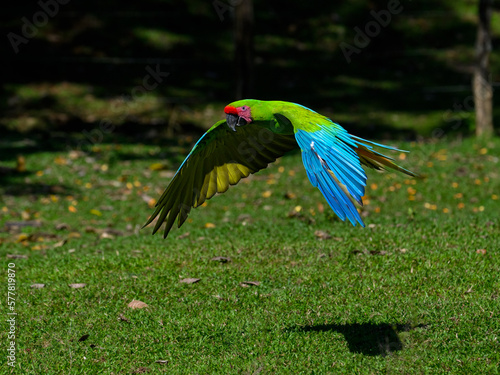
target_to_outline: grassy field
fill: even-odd
[[[15,159],[4,166],[0,206],[1,223],[0,244],[6,292],[8,263],[15,263],[17,328],[16,374],[138,374],[142,373],[195,374],[272,374],[277,373],[330,374],[498,374],[500,362],[500,280],[500,181],[499,138],[478,145],[471,138],[464,141],[396,144],[412,153],[394,155],[403,165],[425,176],[414,180],[396,174],[371,171],[363,211],[366,228],[354,227],[335,218],[321,194],[308,183],[299,154],[290,154],[194,211],[181,230],[173,230],[165,241],[161,235],[151,236],[151,228],[140,229],[194,139],[187,139],[176,148],[128,144],[100,144],[86,154],[67,150],[34,152],[26,156],[26,172],[15,172]],[[144,302],[148,307],[133,309],[127,306],[135,299]],[[13,153],[27,145],[21,141],[9,144]],[[0,334],[3,347],[8,342],[5,328]],[[191,284],[180,282],[188,277],[201,279]],[[10,373],[4,356],[1,373]],[[84,282],[82,289],[68,286]],[[45,284],[43,288],[32,288],[32,284]]]

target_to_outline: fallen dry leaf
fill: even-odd
[[[212,257],[211,261],[218,261],[222,263],[231,262],[231,258],[230,257],[218,256],[217,256],[213,258]]]
[[[122,314],[120,314],[118,318],[120,321],[124,321],[125,322],[130,323],[130,320],[127,318]]]
[[[260,282],[252,281],[244,281],[239,285],[244,286],[242,285],[251,286],[259,286],[260,284]]]
[[[87,285],[84,283],[75,283],[73,284],[69,284],[69,287],[77,289],[78,288],[83,288]]]
[[[149,166],[149,168],[150,170],[155,171],[159,171],[168,169],[168,165],[161,163],[154,163]]]
[[[16,171],[19,172],[26,172],[26,160],[24,156],[23,155],[19,155],[17,156],[16,165]]]
[[[149,306],[145,303],[141,301],[137,300],[132,300],[127,306],[132,309],[141,309],[147,307]]]
[[[126,234],[122,231],[117,229],[111,228],[105,228],[103,232],[116,236],[122,236]]]
[[[169,361],[167,360],[156,360],[155,363],[166,364],[168,364]]]
[[[247,214],[241,214],[237,217],[236,222],[236,223],[240,223],[244,225],[246,225],[252,222],[253,221],[253,217],[251,215]]]
[[[38,251],[43,250],[48,248],[48,246],[46,245],[35,245],[31,247],[31,250],[36,251]]]
[[[20,243],[23,242],[28,241],[28,237],[29,238],[27,234],[25,234],[23,233],[19,235],[16,241],[16,242]]]
[[[55,226],[56,231],[57,230],[67,230],[71,227],[66,223],[60,223]]]
[[[98,216],[102,216],[102,214],[99,210],[95,209],[91,209],[90,212],[92,214]]]
[[[40,289],[45,287],[45,284],[33,284],[32,283],[31,288],[36,289]]]
[[[142,195],[142,199],[147,203],[150,208],[153,208],[156,204],[157,203],[156,199],[153,198],[147,195]]]
[[[140,367],[136,369],[137,370],[132,371],[132,374],[142,374],[147,373],[151,371],[149,368],[145,367]]]
[[[57,242],[51,247],[56,248],[57,248],[62,246],[66,244],[67,242],[67,240],[65,239],[63,240],[62,240],[58,242]]]
[[[287,215],[288,218],[295,218],[306,223],[310,225],[315,223],[315,219],[308,215],[304,215],[303,211],[301,206],[297,206],[291,210]]]
[[[105,239],[114,239],[115,237],[115,236],[107,232],[103,232],[102,234],[101,232],[100,238]]]
[[[189,236],[190,236],[190,232],[186,232],[178,236],[178,239],[183,239]]]
[[[28,257],[27,255],[15,254],[7,254],[7,258],[12,259],[27,259]]]
[[[73,150],[68,153],[69,158],[73,159],[77,159],[82,157],[86,155],[83,151],[75,150]]]
[[[487,253],[486,249],[478,249],[477,248],[476,253],[484,255]]]
[[[263,198],[267,198],[271,197],[272,193],[270,190],[266,190],[268,191],[264,191],[261,195]]]
[[[199,282],[202,279],[196,278],[184,278],[186,279],[181,279],[180,282],[181,283],[191,284]]]
[[[318,239],[323,240],[327,240],[332,238],[332,236],[325,232],[321,230],[316,230],[314,233],[314,234]]]

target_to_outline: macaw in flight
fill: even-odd
[[[302,105],[281,101],[240,100],[225,106],[226,120],[221,120],[214,125],[200,138],[179,168],[168,186],[156,204],[155,210],[145,225],[149,224],[158,216],[153,232],[155,234],[165,221],[164,237],[166,238],[175,221],[179,227],[185,222],[192,207],[197,207],[217,193],[224,193],[230,185],[235,185],[242,179],[264,168],[290,150],[300,147],[304,166],[311,184],[319,189],[334,212],[343,220],[348,219],[354,226],[358,223],[365,226],[353,202],[362,205],[367,177],[361,165],[380,170],[390,168],[414,177],[416,174],[395,164],[393,159],[374,150],[373,146],[396,151],[402,150],[372,142],[352,135],[330,119]]]

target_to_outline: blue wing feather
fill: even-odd
[[[332,209],[342,220],[348,219],[354,225],[358,224],[365,226],[351,198],[361,205],[366,185],[366,176],[359,159],[352,147],[356,147],[355,143],[344,129],[332,122],[325,126],[319,125],[321,130],[313,132],[298,130],[295,134],[296,139],[302,151],[303,162],[309,179],[312,185],[318,188],[324,196]],[[345,193],[339,183],[345,186],[348,194]]]

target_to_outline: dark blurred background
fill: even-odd
[[[16,157],[9,145],[10,140],[29,139],[26,147],[68,148],[104,142],[124,141],[158,142],[204,131],[223,115],[222,106],[242,96],[270,100],[282,100],[298,102],[325,114],[360,136],[378,138],[395,137],[409,139],[473,134],[475,123],[471,84],[478,24],[478,0],[390,1],[386,0],[325,2],[240,0],[147,0],[140,2],[114,1],[42,0],[38,2],[21,0],[5,5],[0,17],[2,72],[0,90],[1,161]],[[500,53],[495,49],[500,33],[500,16],[494,11],[491,18],[492,50],[489,69],[494,91],[500,76]],[[500,116],[497,94],[493,104],[494,121]]]

